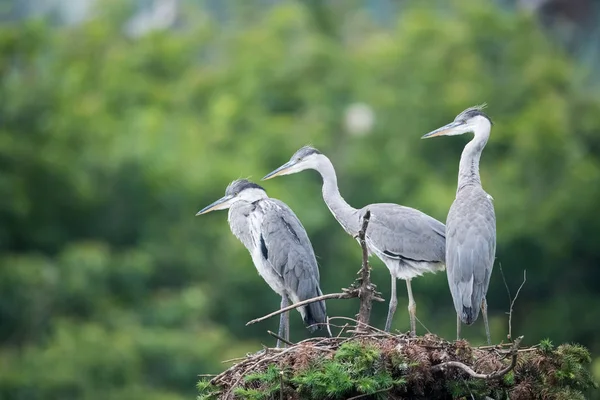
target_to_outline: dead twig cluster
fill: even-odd
[[[442,371],[449,368],[460,368],[474,378],[481,379],[494,379],[502,377],[512,370],[516,365],[517,361],[517,357],[519,350],[519,346],[524,336],[519,336],[513,343],[509,353],[511,356],[511,364],[502,369],[489,373],[478,373],[468,366],[463,363],[456,361],[449,361],[432,367],[432,371]]]

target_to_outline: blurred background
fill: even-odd
[[[495,199],[498,241],[497,258],[488,296],[493,341],[507,339],[509,299],[499,266],[514,297],[527,269],[527,281],[515,303],[512,330],[531,345],[548,336],[554,343],[577,342],[588,346],[596,358],[600,355],[600,3],[590,0],[435,1],[365,0],[0,0],[0,399],[111,399],[176,400],[193,398],[198,374],[219,372],[227,366],[220,361],[275,344],[265,331],[277,329],[277,318],[246,328],[245,322],[279,308],[279,299],[258,275],[246,250],[229,231],[226,211],[195,217],[196,211],[222,196],[229,181],[242,177],[258,179],[288,160],[300,146],[311,143],[329,156],[336,167],[343,196],[356,208],[375,202],[392,202],[415,207],[444,222],[455,193],[459,157],[468,136],[421,141],[419,136],[446,123],[468,106],[485,102],[495,125],[481,161],[482,185]],[[269,194],[288,203],[304,224],[319,258],[322,292],[333,293],[352,282],[360,266],[361,250],[331,216],[321,197],[321,180],[313,171],[263,183]],[[413,280],[418,317],[430,331],[452,340],[455,334],[455,316],[444,272]],[[394,329],[409,330],[405,284],[400,281]],[[353,300],[332,300],[327,303],[329,316],[354,316],[358,303]],[[379,260],[372,258],[373,279],[388,300],[389,272]],[[462,331],[475,345],[485,342],[482,318]],[[291,314],[293,342],[307,337],[297,312]],[[382,328],[388,304],[376,303],[371,321]],[[600,357],[592,365],[600,379]]]

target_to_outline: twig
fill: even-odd
[[[343,334],[344,330],[348,327],[348,323],[346,323],[341,329],[337,336],[335,337],[338,338]]]
[[[286,344],[292,346],[296,345],[295,344],[283,338],[277,334],[269,330],[268,329],[267,333],[272,336]]]
[[[427,333],[431,334],[432,332],[421,322],[419,318],[415,315],[415,318],[418,323],[427,331]]]
[[[503,263],[499,262],[499,267],[502,279],[506,289],[509,300],[509,304],[512,304],[512,298],[509,287],[508,285],[503,271],[502,264]]]
[[[512,320],[513,308],[514,304],[517,299],[522,288],[526,282],[526,270],[524,270],[523,273],[523,281],[519,287],[514,298],[511,303],[510,307],[509,316],[509,327],[508,338],[511,339],[512,337]]]
[[[509,315],[508,328],[508,333],[507,338],[512,341],[512,321],[513,307],[516,300],[520,292],[526,281],[526,270],[524,270],[524,277],[523,281],[519,287],[517,291],[514,300],[511,296],[510,290],[505,277],[501,263],[499,263],[499,267],[503,282],[506,288],[509,299],[510,307],[508,315]]]
[[[501,343],[499,344],[492,345],[488,345],[480,346],[476,347],[477,349],[482,350],[494,349],[504,347],[512,347],[513,343]]]
[[[484,379],[489,380],[498,378],[503,376],[512,370],[515,366],[517,361],[518,349],[523,336],[519,336],[521,337],[516,338],[514,342],[511,350],[512,358],[510,365],[500,370],[487,374],[481,374],[476,372],[468,366],[460,362],[456,361],[450,361],[439,364],[432,367],[431,370],[432,372],[439,371],[443,370],[449,367],[453,367],[461,369],[467,373],[472,377],[478,379]]]
[[[245,359],[245,357],[237,357],[239,358],[234,358],[226,360],[221,361],[221,363],[237,362],[241,361]]]
[[[331,299],[348,299],[353,298],[360,297],[360,289],[343,289],[346,290],[342,293],[327,294],[301,301],[280,309],[273,312],[262,317],[254,319],[246,323],[246,326],[261,322],[265,320],[296,308],[312,303],[324,300]],[[381,302],[386,301],[376,293],[372,296],[372,300]]]
[[[395,338],[396,336],[391,333],[385,331],[374,327],[369,325],[367,325],[368,328],[372,330],[382,334],[388,337],[390,337]],[[346,320],[353,322],[357,324],[360,322],[355,319],[349,317],[337,316],[335,317],[330,317],[331,320],[337,319]]]
[[[378,390],[374,392],[366,394],[363,394],[356,396],[348,398],[346,399],[349,400],[357,399],[361,398],[374,395],[375,394],[381,393],[389,391],[393,389],[393,386],[388,388]]]
[[[284,381],[283,376],[284,372],[282,371],[280,371],[280,400],[283,400],[284,398],[284,391],[283,393],[284,385]]]
[[[357,297],[357,295],[355,295],[351,292],[346,292],[344,293],[340,293],[328,294],[301,301],[280,309],[262,317],[254,319],[246,323],[246,326],[254,324],[265,320],[272,317],[296,308],[312,303],[323,300],[332,299],[345,299]]]

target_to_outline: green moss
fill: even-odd
[[[559,368],[555,374],[558,385],[565,387],[583,391],[596,386],[593,380],[591,373],[587,367],[591,362],[589,351],[582,346],[577,344],[565,344],[558,347],[554,355]]]
[[[509,387],[514,385],[515,381],[514,371],[510,371],[505,375],[503,377],[503,383],[504,385]]]
[[[235,388],[234,393],[236,397],[249,400],[265,400],[271,398],[272,394],[268,394],[262,390],[258,389]]]
[[[209,380],[203,379],[196,384],[198,392],[197,400],[217,400],[220,390],[217,386],[211,384]]]
[[[541,340],[539,348],[543,353],[547,354],[551,353],[554,349],[554,346],[552,342],[549,338],[548,338]]]
[[[292,380],[297,386],[300,393],[307,399],[319,399],[326,398],[339,399],[354,395],[369,394],[401,387],[407,382],[402,379],[393,377],[391,372],[386,369],[383,362],[381,352],[375,347],[371,345],[364,345],[358,342],[350,342],[342,345],[336,352],[333,358],[315,364],[297,374]]]

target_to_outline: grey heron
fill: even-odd
[[[263,181],[279,175],[288,175],[308,169],[313,169],[319,172],[323,181],[322,193],[325,202],[336,219],[347,233],[354,237],[358,235],[362,216],[367,209],[372,213],[365,238],[370,255],[374,254],[384,262],[391,274],[391,291],[388,314],[384,330],[389,331],[397,305],[396,280],[401,279],[406,281],[409,302],[408,306],[411,334],[416,335],[416,304],[412,292],[411,279],[427,272],[434,272],[445,269],[445,229],[444,224],[416,209],[388,203],[371,204],[361,209],[352,208],[340,195],[335,171],[331,161],[317,149],[307,146],[298,150],[289,161],[264,177]]]
[[[312,245],[303,226],[291,209],[284,203],[274,198],[270,198],[262,187],[245,179],[239,179],[229,184],[223,197],[199,211],[196,216],[216,210],[229,209],[228,220],[232,232],[247,248],[260,275],[275,292],[281,296],[281,308],[288,306],[289,302],[295,303],[322,295],[319,283],[319,271]],[[313,332],[317,329],[321,329],[327,321],[325,301],[319,301],[297,308],[309,330]],[[279,336],[289,340],[289,315],[287,311],[280,316]]]
[[[470,325],[477,319],[481,308],[484,321],[488,343],[491,343],[487,312],[486,296],[494,263],[496,244],[496,221],[492,197],[485,192],[482,187],[479,170],[480,157],[491,133],[492,121],[482,110],[486,105],[470,107],[458,115],[454,121],[423,136],[425,138],[445,135],[450,136],[473,132],[474,137],[464,148],[460,159],[456,197],[449,211],[446,222],[446,256],[448,281],[457,315],[457,338],[460,338],[461,321]]]

